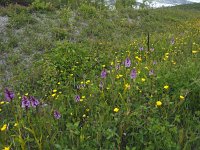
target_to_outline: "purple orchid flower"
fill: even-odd
[[[60,119],[61,115],[56,109],[54,112],[54,115],[55,119]]]
[[[34,97],[32,96],[31,95],[30,100],[32,107],[35,107],[39,105],[39,101]]]
[[[131,79],[135,79],[137,76],[137,74],[136,69],[134,69],[132,70],[130,75]]]
[[[75,96],[75,101],[78,102],[80,101],[80,96],[78,95]]]
[[[131,60],[128,58],[126,58],[125,63],[124,61],[125,67],[130,67],[131,65]]]
[[[101,78],[106,78],[107,74],[106,70],[104,68],[101,73]]]
[[[31,105],[31,103],[29,99],[25,96],[23,96],[22,99],[22,103],[21,107],[24,108],[28,109]]]
[[[8,102],[12,101],[15,95],[14,92],[13,92],[9,90],[7,89],[9,88],[6,88],[4,93],[5,95],[5,97]]]

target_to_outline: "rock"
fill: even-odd
[[[5,32],[6,26],[8,23],[8,17],[6,16],[2,16],[4,17],[0,16],[0,33],[1,33]]]

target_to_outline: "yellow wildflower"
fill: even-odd
[[[1,107],[0,109],[0,113],[2,111]]]
[[[105,65],[102,65],[103,68],[105,68]]]
[[[7,124],[4,124],[2,128],[1,127],[1,131],[5,131],[7,128]]]
[[[144,78],[142,78],[141,81],[144,82],[147,80]]]
[[[170,86],[166,85],[165,84],[164,89],[168,90],[166,89],[169,89],[169,87]]]
[[[70,74],[70,76],[73,76],[73,74]]]
[[[156,107],[158,107],[162,105],[162,102],[161,101],[157,101],[156,103]]]
[[[25,93],[25,96],[28,96],[28,93]]]
[[[90,82],[90,80],[88,80],[87,79],[86,84],[89,84]]]
[[[110,62],[111,66],[115,63],[114,62]]]
[[[135,57],[138,61],[142,61],[143,60],[139,57],[137,56]]]
[[[88,113],[90,111],[88,107],[86,110]]]
[[[184,100],[186,98],[184,96],[180,95],[179,99],[180,97],[180,100]]]
[[[175,66],[176,62],[172,60],[171,62],[172,62]]]
[[[85,99],[85,96],[80,97],[83,99]]]
[[[14,125],[15,127],[18,126],[18,123],[15,123]]]
[[[82,82],[81,80],[81,84],[84,84],[83,80]]]
[[[192,53],[194,54],[198,53],[198,51],[194,51],[193,49]]]
[[[119,110],[120,109],[116,107],[116,109],[115,107],[113,111],[117,113]]]
[[[60,85],[62,83],[59,82],[56,84]]]
[[[124,89],[127,90],[128,89],[129,90],[130,89],[130,85],[127,83],[126,82]]]
[[[168,58],[168,56],[166,56],[162,59],[166,61]]]
[[[56,93],[58,91],[55,89],[54,88],[53,93]]]
[[[55,99],[58,99],[59,95],[57,95]]]
[[[5,103],[6,102],[2,101],[0,103],[1,105]]]
[[[10,147],[4,147],[3,150],[10,150]]]
[[[120,74],[115,77],[118,79],[122,77],[124,76]]]
[[[84,114],[83,117],[84,118],[87,116]]]
[[[56,93],[52,94],[52,97],[55,97],[56,95]]]

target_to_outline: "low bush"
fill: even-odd
[[[5,6],[9,5],[10,4],[18,4],[26,6],[31,4],[34,0],[0,0],[0,5]]]

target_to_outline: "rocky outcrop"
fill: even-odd
[[[4,17],[0,16],[0,33],[1,33],[5,32],[6,26],[8,23],[8,17],[6,16],[2,16]]]

